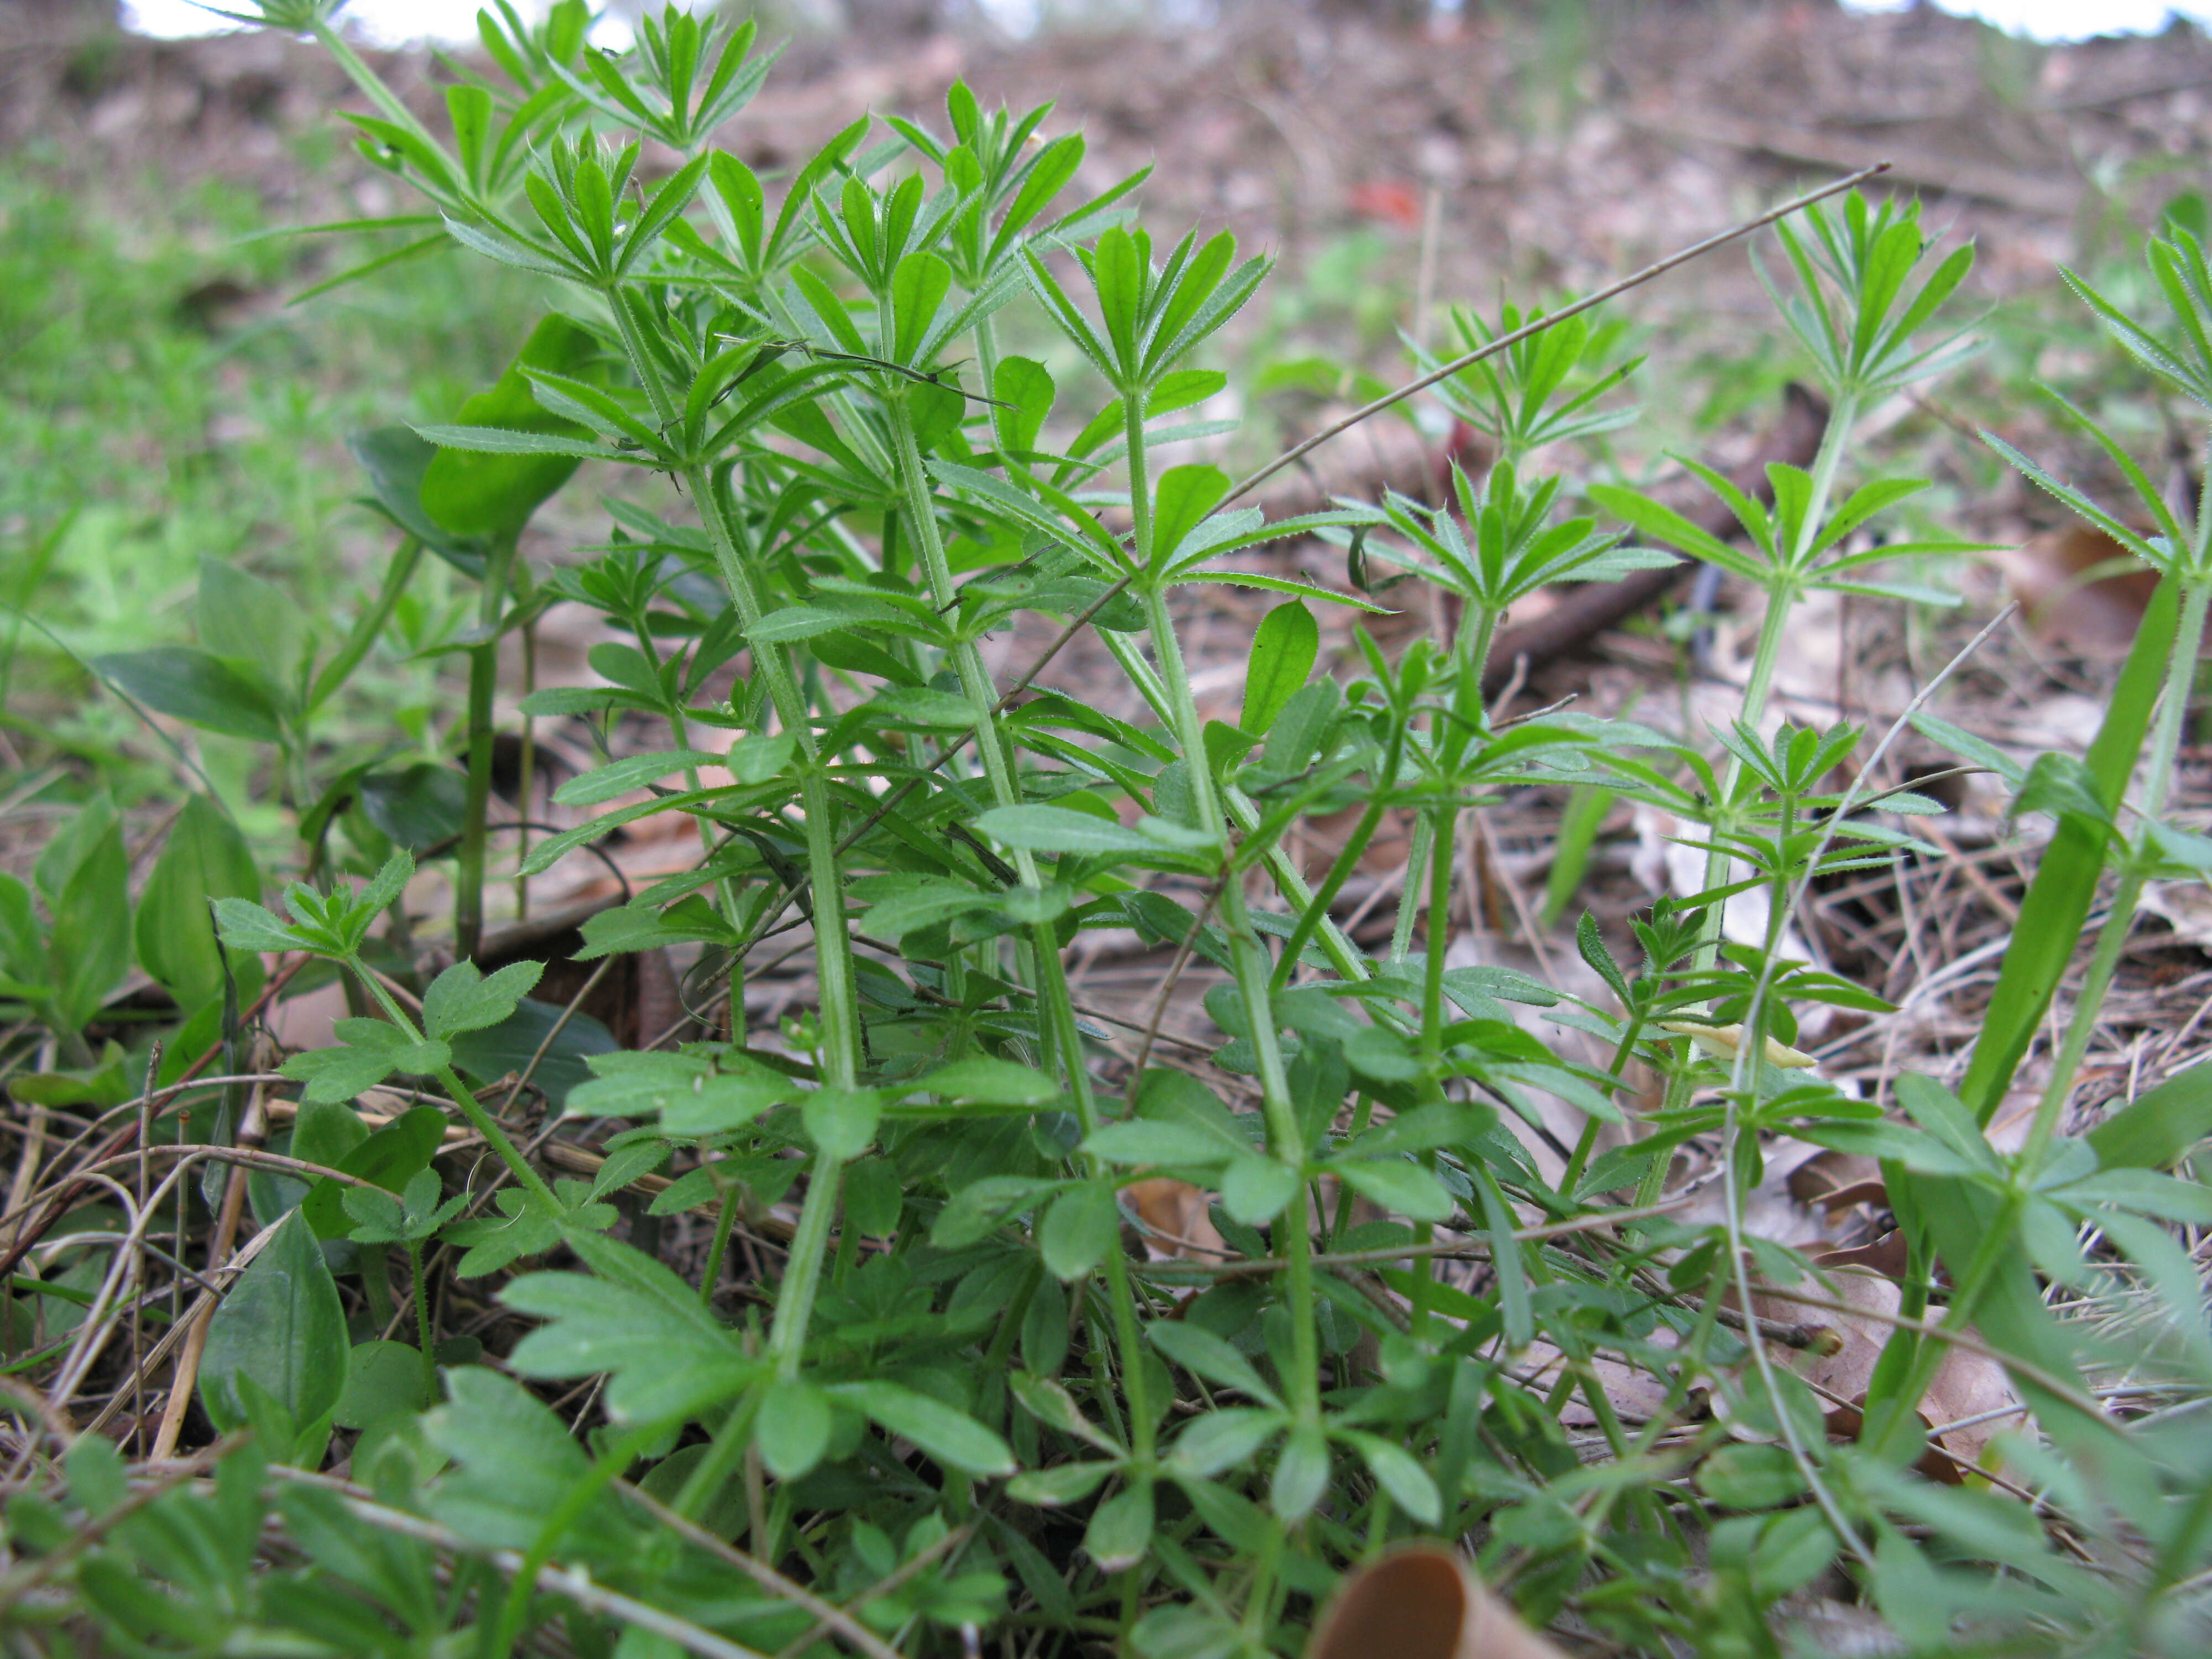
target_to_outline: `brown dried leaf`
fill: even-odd
[[[1480,1585],[1459,1556],[1439,1545],[1413,1545],[1347,1575],[1322,1615],[1308,1650],[1309,1659],[1565,1659],[1560,1649],[1524,1625],[1507,1605]]]
[[[2035,538],[2019,549],[2001,550],[1995,556],[2013,597],[2022,604],[2031,627],[2047,642],[2087,657],[2124,656],[2138,632],[2157,578],[2116,541],[2100,531],[2077,523]]]

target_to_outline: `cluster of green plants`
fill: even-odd
[[[2212,1125],[2212,1077],[2183,1072],[2077,1139],[2059,1131],[2145,882],[2212,870],[2212,844],[2168,811],[2212,580],[2212,511],[2168,501],[2124,447],[2079,416],[2134,497],[2100,504],[2014,452],[2007,459],[2163,577],[2094,747],[2027,765],[1916,704],[1912,723],[2056,820],[1965,1079],[1899,1078],[1893,1114],[1802,1068],[1801,1012],[1889,1005],[1781,950],[1811,883],[1934,853],[1911,829],[1938,803],[1880,781],[1898,734],[1775,725],[1766,706],[1795,605],[1815,590],[1923,604],[1893,566],[1966,544],[1869,535],[1924,485],[1868,473],[1854,434],[1879,400],[1947,371],[1971,344],[1944,316],[1972,256],[1936,248],[1909,205],[1833,192],[1774,222],[1778,313],[1831,400],[1819,456],[1755,497],[1692,461],[1741,528],[1723,539],[1646,494],[1547,470],[1628,418],[1610,345],[1580,313],[1468,315],[1419,378],[1494,453],[1434,504],[1395,495],[1269,523],[1218,467],[1158,461],[1225,378],[1200,364],[1268,273],[1225,236],[1155,235],[1133,208],[1139,177],[1072,203],[1084,143],[952,88],[944,130],[862,116],[787,176],[764,180],[712,138],[769,71],[752,31],[667,12],[620,56],[586,48],[580,0],[528,27],[503,3],[482,17],[488,78],[457,72],[434,131],[346,45],[326,0],[264,0],[255,21],[319,39],[367,97],[359,145],[428,204],[379,227],[540,277],[559,295],[500,377],[443,422],[374,428],[354,444],[392,546],[370,602],[342,629],[308,626],[283,590],[211,559],[194,643],[106,653],[91,666],[126,707],[254,748],[256,786],[297,830],[285,869],[268,871],[184,744],[158,854],[97,797],[0,887],[0,993],[22,1168],[5,1221],[11,1454],[0,1621],[25,1651],[442,1655],[1123,1650],[1162,1659],[1291,1652],[1342,1571],[1412,1536],[1461,1540],[1524,1618],[1604,1651],[1778,1655],[1803,1595],[1859,1599],[1910,1652],[2202,1652],[2212,1558],[2212,1470],[2197,1415],[2212,1374],[2196,1267],[2171,1228],[2212,1218],[2184,1163]],[[1741,709],[1725,731],[1674,734],[1565,708],[1501,719],[1482,690],[1500,619],[1543,586],[1613,580],[1681,553],[1719,566],[1766,601]],[[1658,806],[1709,856],[1707,890],[1639,917],[1626,963],[1588,917],[1575,939],[1606,1000],[1446,957],[1469,816],[1517,791],[1582,787]],[[584,959],[680,946],[730,995],[804,943],[817,994],[775,1029],[623,1051],[535,992],[542,964],[478,965],[489,895],[649,816],[695,821],[696,862],[586,923]],[[1864,1397],[1824,1400],[1755,1297],[1833,1300],[1832,1281],[1743,1222],[1775,1133],[1877,1158],[1907,1250],[1901,1306]],[[605,759],[555,793],[583,823],[507,840],[492,796],[501,643],[558,603],[603,614],[593,684],[532,690],[524,715],[582,722]],[[466,701],[434,734],[451,765],[334,746],[326,720],[435,564],[474,596],[434,647],[465,654]],[[1065,956],[1085,928],[1132,929],[1206,974],[1217,1052],[1174,1066],[1078,1010]],[[2081,290],[2118,345],[2173,393],[2212,409],[2212,273],[2180,227],[2149,247],[2158,325]],[[1929,1383],[1961,1346],[2002,1363],[2027,1413],[1991,1468],[1928,1479]],[[1177,623],[1184,589],[1226,583],[1279,597],[1251,638],[1236,722],[1201,716]],[[1097,635],[1151,714],[1136,724],[1048,686],[1049,660],[994,678],[981,643],[1028,612]],[[1451,628],[1322,672],[1318,605],[1381,611],[1392,574],[1455,596]],[[586,459],[634,475],[605,543],[533,566],[522,532]],[[1394,814],[1415,826],[1392,938],[1370,954],[1332,919],[1336,899]],[[257,1070],[259,1012],[335,975],[351,998],[334,1043]],[[1164,1176],[1204,1193],[1222,1251],[1154,1252],[1126,1188]],[[2061,1028],[2027,1145],[2000,1154],[1984,1130],[2047,1020]],[[1687,1225],[1666,1188],[1675,1150],[1717,1147],[1725,1218]],[[2045,1286],[2104,1287],[2139,1304],[2124,1340],[2045,1307]],[[1254,550],[1301,537],[1343,550],[1343,588],[1284,575]],[[136,964],[174,1012],[126,1045],[110,1006]],[[1291,850],[1294,829],[1343,812],[1354,828],[1316,884]],[[1553,1179],[1530,1152],[1549,1099],[1588,1124]],[[607,1127],[590,1180],[549,1176],[544,1139]],[[998,343],[1016,315],[1083,366],[1061,378]],[[697,1211],[713,1241],[676,1271],[653,1218]],[[1723,942],[1726,899],[1768,896],[1764,945]],[[2101,890],[2110,904],[2070,1005],[2057,990]],[[449,1317],[462,1298],[494,1304],[491,1347]],[[428,865],[452,894],[450,937],[427,923]],[[732,1272],[742,1226],[769,1257],[758,1276]],[[281,1152],[241,1134],[283,1106]],[[2128,1415],[2097,1388],[2124,1358]]]

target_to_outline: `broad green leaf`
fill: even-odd
[[[495,540],[517,535],[544,501],[556,492],[576,470],[577,459],[571,454],[490,453],[441,447],[423,473],[419,496],[427,515],[451,534]],[[598,352],[592,336],[565,318],[555,313],[541,319],[492,387],[467,399],[456,414],[453,425],[523,434],[555,435],[587,443],[592,434],[574,422],[554,415],[542,406],[524,369],[538,368],[570,375],[583,368]]]
[[[459,1032],[450,1042],[453,1065],[463,1075],[487,1082],[528,1070],[531,1087],[542,1092],[556,1109],[564,1109],[570,1091],[587,1079],[586,1064],[590,1057],[616,1050],[617,1044],[609,1030],[592,1015],[526,996],[510,1017],[487,1029]]]
[[[310,1425],[333,1409],[346,1383],[349,1348],[343,1306],[322,1251],[306,1220],[296,1212],[287,1217],[210,1316],[198,1379],[202,1405],[217,1427],[228,1431],[247,1423],[247,1403],[240,1384],[250,1380],[290,1413],[295,1424]]]
[[[128,972],[131,957],[131,912],[127,889],[129,868],[118,821],[112,821],[83,854],[52,903],[52,927],[48,946],[49,976],[57,1015],[73,1031],[92,1020]]]
[[[416,1348],[394,1340],[372,1340],[356,1345],[350,1352],[343,1389],[331,1410],[334,1425],[349,1430],[367,1430],[380,1421],[420,1411],[431,1404],[423,1358]]]
[[[1243,731],[1255,737],[1265,736],[1291,697],[1304,688],[1318,654],[1319,632],[1317,622],[1302,602],[1295,599],[1270,611],[1256,631],[1247,666],[1244,695],[1238,725]]]
[[[153,710],[212,732],[265,743],[276,742],[281,735],[276,710],[265,693],[241,672],[211,653],[190,647],[161,647],[136,652],[108,654],[92,659],[90,665],[96,674],[131,698]]]

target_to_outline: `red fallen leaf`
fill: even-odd
[[[1353,212],[1368,218],[1396,224],[1409,229],[1419,228],[1423,218],[1423,204],[1418,192],[1410,185],[1400,180],[1372,180],[1355,185],[1349,195],[1349,205]]]
[[[1561,1649],[1525,1626],[1505,1603],[1482,1586],[1458,1555],[1440,1545],[1415,1543],[1347,1575],[1324,1611],[1308,1650],[1308,1659],[1565,1659]]]

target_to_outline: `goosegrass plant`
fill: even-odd
[[[1793,605],[1820,586],[1889,602],[1927,598],[1879,569],[1953,540],[1869,544],[1868,528],[1923,486],[1856,478],[1854,430],[1869,400],[1942,371],[1965,348],[1948,306],[1971,256],[1932,252],[1910,207],[1831,190],[1753,222],[1777,222],[1784,325],[1828,381],[1828,434],[1810,471],[1772,468],[1765,501],[1692,464],[1741,522],[1743,544],[1560,468],[1632,416],[1582,306],[1455,319],[1463,350],[1419,356],[1404,398],[1429,387],[1498,451],[1437,505],[1394,495],[1273,522],[1204,462],[1162,466],[1159,451],[1213,424],[1174,420],[1223,389],[1205,363],[1269,273],[1232,240],[1160,234],[1140,221],[1129,181],[1064,201],[1083,142],[948,98],[948,131],[866,118],[784,177],[763,179],[714,139],[763,82],[773,55],[681,12],[647,20],[621,55],[584,46],[581,5],[484,14],[499,82],[457,70],[441,137],[350,52],[325,0],[267,0],[252,21],[314,35],[375,112],[350,119],[434,211],[380,224],[546,280],[559,307],[454,419],[369,434],[356,447],[398,538],[382,589],[331,657],[261,660],[204,636],[195,657],[103,669],[154,714],[263,738],[303,850],[275,912],[244,840],[209,792],[191,793],[136,901],[116,814],[88,809],[52,838],[30,884],[0,878],[14,1097],[40,1113],[7,1226],[11,1407],[21,1431],[0,1616],[33,1650],[873,1655],[1095,1649],[1165,1656],[1291,1653],[1342,1570],[1416,1534],[1460,1540],[1536,1626],[1614,1651],[1778,1654],[1810,1598],[1852,1597],[1905,1651],[2201,1651],[2212,1486],[2194,1415],[2209,1380],[2197,1277],[2172,1225],[2212,1220],[2195,1182],[2160,1174],[2212,1128],[2212,1087],[2185,1071],[2077,1139],[2064,1118],[2142,882],[2202,869],[2202,838],[2165,821],[2212,560],[2202,507],[2185,518],[2102,439],[2158,528],[2029,475],[2159,568],[2179,597],[2153,623],[2087,758],[2022,766],[1926,711],[1923,732],[2002,774],[2059,835],[2027,904],[2074,930],[2022,927],[1965,1097],[1907,1076],[1893,1086],[1908,1123],[1825,1079],[1795,1046],[1802,1010],[1889,1006],[1783,953],[1809,886],[1930,850],[1910,832],[1926,797],[1876,782],[1858,730],[1767,719]],[[664,815],[695,821],[699,855],[584,925],[581,957],[695,952],[705,1036],[589,1054],[589,1078],[532,1093],[563,1012],[527,1004],[542,965],[478,960],[493,867],[489,780],[501,635],[549,605],[599,613],[594,684],[534,688],[526,719],[577,720],[603,763],[555,792],[581,822],[520,853],[527,880],[616,831]],[[1487,659],[1513,605],[1559,583],[1610,580],[1674,556],[1637,535],[1721,566],[1768,604],[1739,718],[1710,733],[1548,708],[1516,718],[1485,692]],[[1519,972],[1454,964],[1468,817],[1510,791],[1615,791],[1669,812],[1709,858],[1707,890],[1654,908],[1633,929],[1641,959],[1624,969],[1593,918],[1576,943],[1610,1000],[1585,1000]],[[428,551],[477,581],[467,700],[447,740],[468,771],[415,817],[351,805],[381,763],[337,767],[307,720],[403,611]],[[1876,1158],[1907,1240],[1903,1308],[1858,1399],[1825,1395],[1805,1370],[1834,1326],[1773,1310],[1860,1309],[1796,1252],[1749,1232],[1765,1147],[1785,1135]],[[2185,396],[2212,403],[2212,286],[2185,233],[2151,252],[2179,343],[2083,289],[2122,345]],[[2146,1286],[2151,1409],[2125,1420],[2094,1394],[2097,1333],[2051,1316],[2036,1277]],[[2026,1146],[2001,1155],[1984,1134],[2107,870],[2118,884]],[[2002,1369],[2033,1426],[1963,1474],[1923,1414],[1937,1365],[1967,1352]],[[1070,987],[1064,956],[1084,929],[1130,929],[1172,952],[1148,1025],[1109,1031]],[[1182,614],[1194,589],[1268,594],[1235,720],[1208,716],[1192,681]],[[519,556],[523,526],[586,460],[628,471],[591,557],[536,570]],[[1335,921],[1335,902],[1393,815],[1417,827],[1388,946],[1370,955]],[[252,1021],[295,982],[334,971],[352,988],[335,1041],[256,1071]],[[1322,667],[1316,612],[1376,617],[1395,590],[1372,572],[1456,599],[1451,625],[1395,647],[1355,623],[1344,679]],[[161,1049],[94,1048],[132,953],[188,1018]],[[1095,629],[1150,717],[1127,721],[1042,678],[1078,632]],[[1003,350],[1001,323],[1053,329],[1107,391],[1102,408]],[[1161,1014],[1200,961],[1212,1053],[1167,1063]],[[1723,1218],[1692,1225],[1673,1155],[1698,1139],[1719,1147]],[[1164,1236],[1132,1188],[1159,1179],[1196,1194],[1220,1243]],[[455,853],[453,939],[425,942],[417,860]],[[744,993],[797,950],[812,990],[772,1031]],[[1026,612],[1058,629],[1055,643],[1010,681],[981,647]],[[1338,812],[1354,828],[1316,884],[1294,828]],[[1768,900],[1759,943],[1723,942],[1722,907],[1757,888]],[[1257,550],[1333,540],[1342,589]],[[523,1066],[486,1040],[556,1015]],[[709,1243],[664,1251],[671,1217]]]

